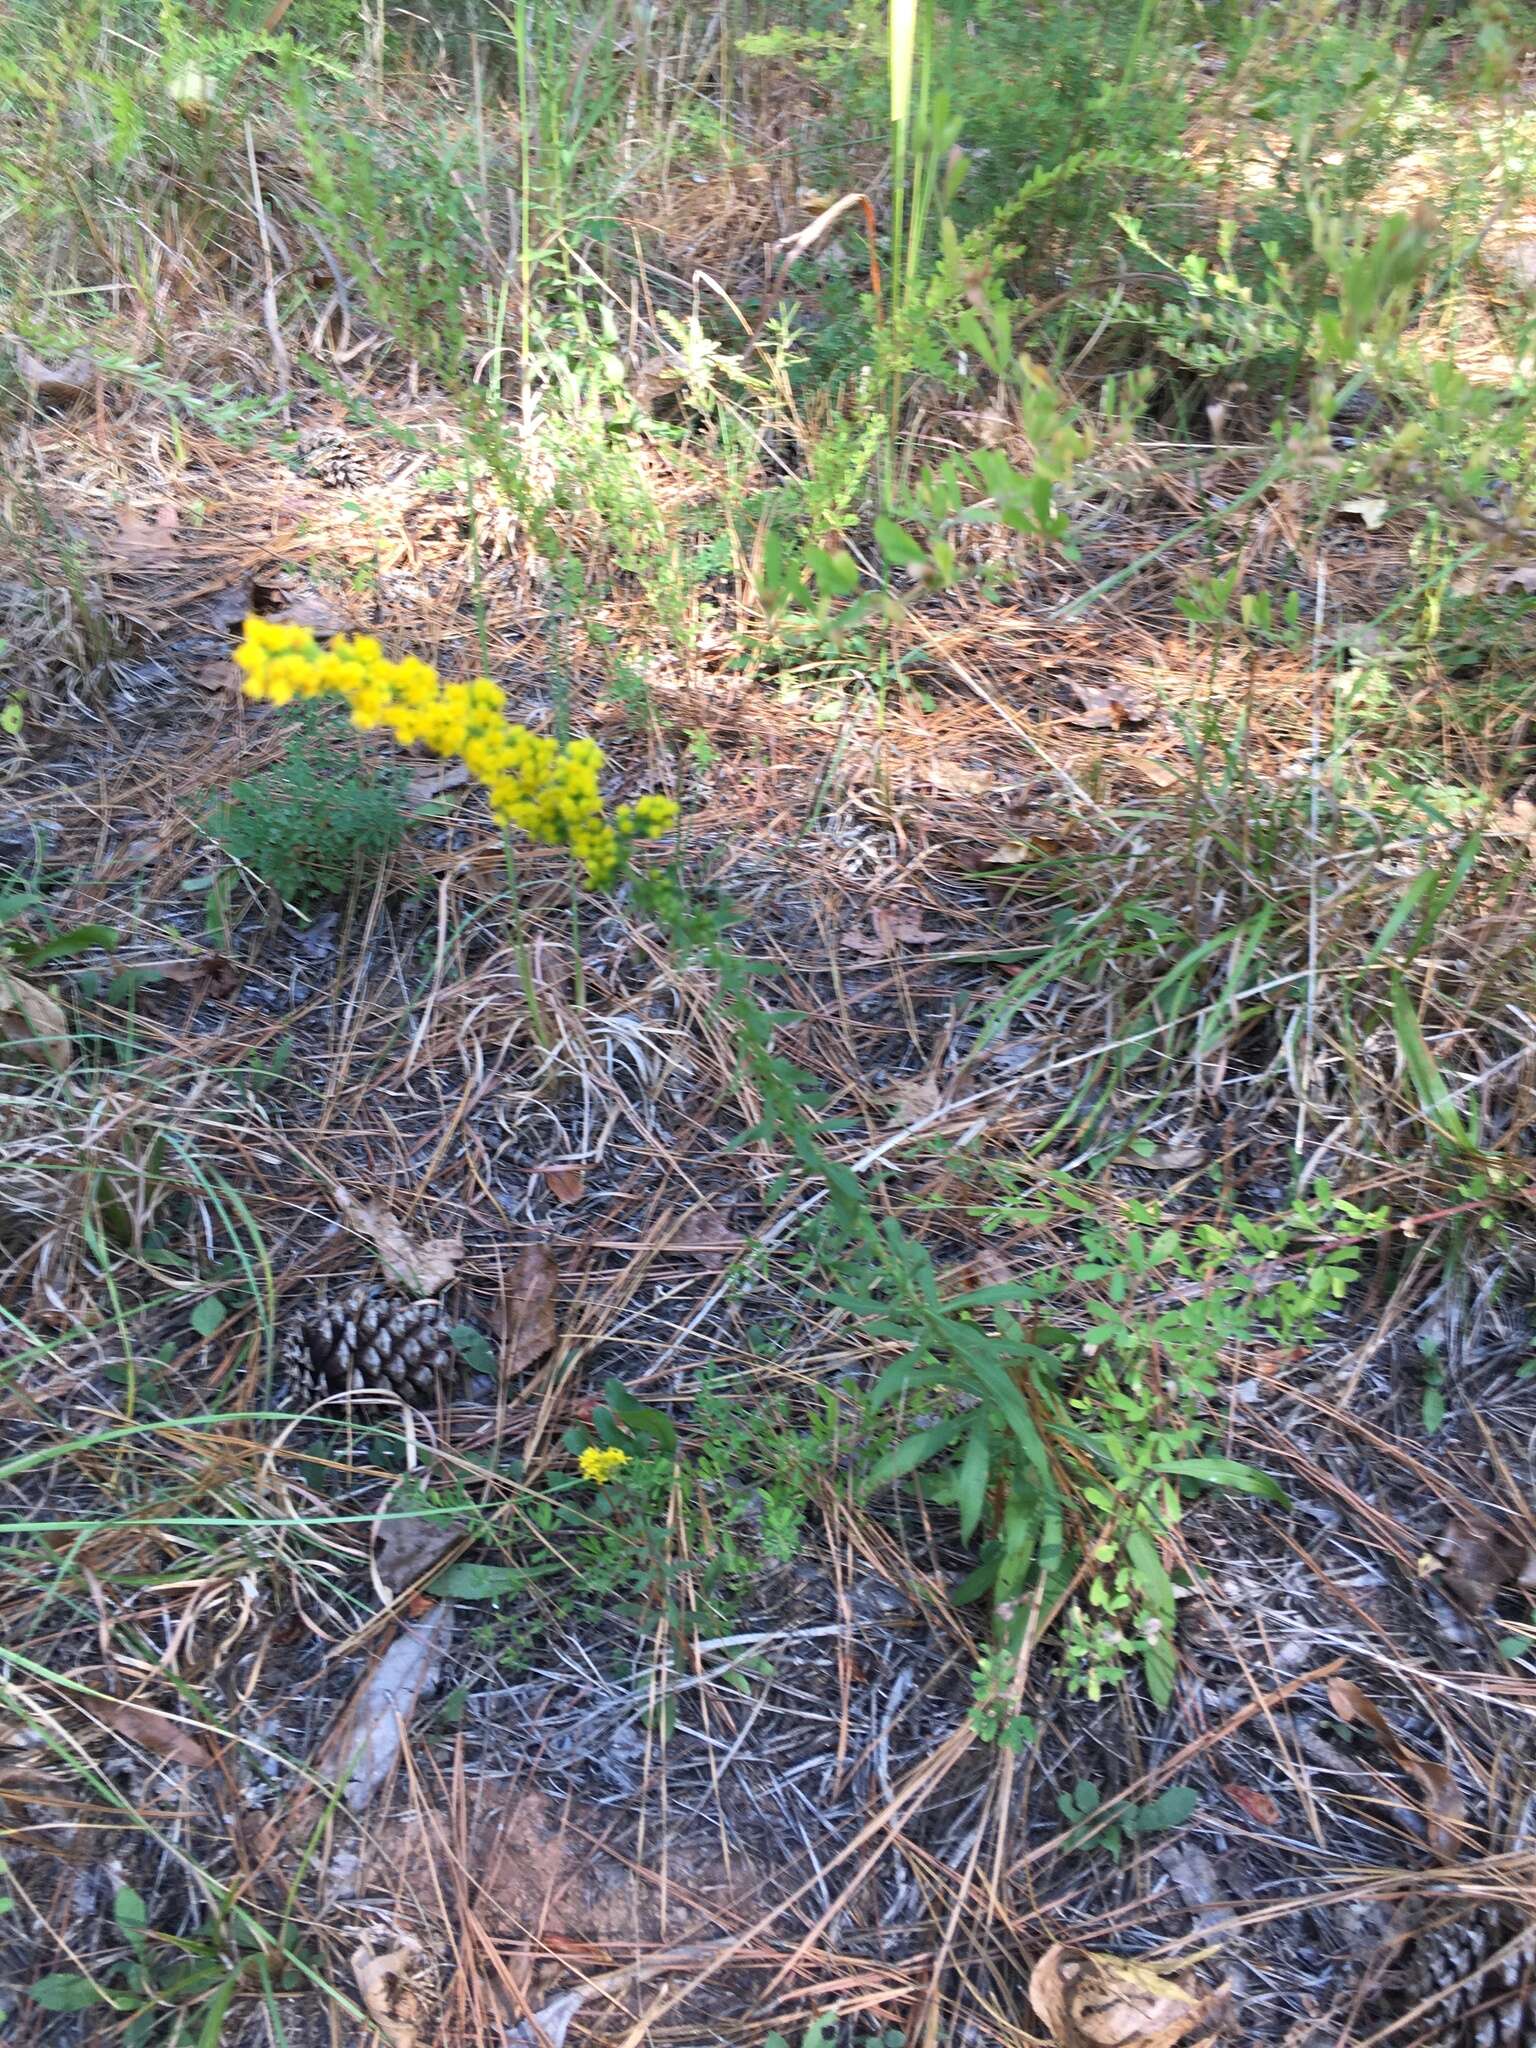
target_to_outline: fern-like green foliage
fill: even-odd
[[[323,706],[295,707],[292,733],[283,757],[260,775],[235,783],[209,816],[209,830],[228,855],[287,902],[299,906],[342,893],[354,882],[376,871],[400,843],[407,826],[405,769],[368,762],[354,747],[344,725]]]

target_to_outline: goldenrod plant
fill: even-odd
[[[486,791],[497,822],[518,829],[537,844],[568,847],[594,888],[609,885],[621,874],[632,841],[659,838],[676,823],[677,804],[664,796],[649,793],[607,815],[599,783],[605,756],[591,739],[579,738],[563,744],[507,719],[502,688],[484,676],[467,683],[445,683],[431,664],[412,657],[392,662],[371,636],[337,636],[323,649],[311,629],[248,617],[235,658],[244,675],[243,694],[256,701],[280,705],[335,694],[350,706],[352,724],[361,731],[387,730],[403,747],[418,743],[443,758],[457,758]]]

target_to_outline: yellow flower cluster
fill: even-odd
[[[518,828],[539,844],[568,847],[595,887],[611,882],[620,869],[627,841],[659,838],[676,823],[677,805],[666,797],[646,794],[608,820],[598,781],[605,757],[593,741],[582,738],[563,745],[507,719],[504,692],[486,677],[464,684],[444,683],[430,664],[413,658],[391,663],[369,635],[337,636],[323,649],[308,628],[248,617],[234,658],[244,675],[245,696],[278,705],[328,694],[339,695],[350,705],[353,725],[362,730],[388,730],[401,745],[420,744],[442,757],[459,759],[487,792],[498,821]]]
[[[604,1485],[630,1462],[628,1455],[622,1448],[589,1446],[579,1453],[578,1464],[581,1475],[596,1485]]]

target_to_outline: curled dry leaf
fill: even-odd
[[[871,913],[869,933],[857,930],[844,934],[843,943],[846,950],[873,959],[883,959],[908,946],[924,946],[942,942],[944,934],[926,930],[920,913],[903,912],[886,906],[876,906]]]
[[[1492,1608],[1500,1592],[1522,1583],[1522,1572],[1529,1562],[1529,1548],[1513,1532],[1487,1519],[1452,1521],[1436,1546],[1445,1566],[1444,1583],[1471,1613],[1482,1613]]]
[[[421,1953],[417,1945],[411,1942],[377,1956],[361,1945],[353,1953],[350,1966],[369,2017],[389,2048],[420,2048],[424,2040],[425,2016],[422,1999],[409,1974]]]
[[[1220,2016],[1226,2002],[1224,1991],[1204,1995],[1150,1966],[1057,1943],[1041,1957],[1030,1976],[1029,1997],[1036,2014],[1049,2029],[1055,2048],[1174,2048],[1193,2039],[1197,2029],[1209,2029]]]
[[[1228,1781],[1222,1788],[1225,1793],[1255,1824],[1265,1828],[1274,1828],[1280,1825],[1282,1817],[1278,1804],[1271,1795],[1260,1789]]]
[[[547,1247],[535,1245],[525,1248],[508,1275],[503,1294],[501,1371],[505,1374],[526,1370],[553,1347],[557,1333],[554,1302],[559,1269]]]
[[[943,1097],[937,1082],[931,1075],[905,1077],[894,1082],[884,1093],[893,1122],[906,1123],[929,1117],[939,1110]]]
[[[1090,685],[1073,682],[1069,685],[1081,708],[1067,716],[1066,723],[1088,729],[1118,731],[1128,726],[1144,723],[1150,715],[1149,707],[1143,700],[1117,683]]]
[[[130,506],[120,507],[117,513],[118,531],[111,549],[120,566],[128,568],[151,567],[168,560],[175,553],[178,518],[177,507],[168,503],[157,507],[152,514],[147,515]]]
[[[1371,1729],[1398,1767],[1415,1780],[1423,1794],[1428,1845],[1439,1855],[1454,1856],[1464,1847],[1466,1838],[1466,1803],[1447,1766],[1422,1759],[1399,1738],[1380,1710],[1355,1683],[1334,1676],[1327,1683],[1328,1702],[1338,1719],[1348,1724],[1360,1723]]]
[[[697,1210],[685,1216],[666,1241],[666,1249],[673,1252],[682,1252],[697,1259],[710,1270],[721,1271],[728,1258],[738,1255],[744,1243],[743,1237],[707,1210]]]
[[[1368,531],[1376,531],[1383,525],[1388,515],[1389,507],[1387,499],[1375,496],[1360,496],[1341,503],[1338,509],[1343,514],[1358,518]]]
[[[156,1709],[128,1703],[122,1703],[103,1708],[99,1714],[102,1722],[125,1740],[194,1770],[210,1769],[218,1762],[217,1754],[209,1744],[175,1718]]]
[[[345,1224],[373,1242],[387,1275],[418,1296],[438,1295],[453,1280],[463,1257],[463,1241],[461,1236],[415,1242],[380,1203],[361,1202],[344,1188],[337,1185],[332,1196]]]
[[[73,354],[61,363],[50,364],[34,356],[23,347],[14,346],[12,356],[16,372],[27,386],[38,404],[51,409],[62,410],[77,403],[90,392],[97,373],[96,366],[88,356],[82,353]]]
[[[388,1776],[401,1752],[406,1728],[420,1696],[434,1684],[452,1629],[452,1605],[445,1601],[431,1604],[423,1615],[406,1623],[381,1657],[321,1749],[316,1765],[333,1778],[345,1780],[345,1802],[355,1812],[362,1811]]]
[[[15,976],[0,964],[0,1038],[12,1044],[32,1058],[48,1064],[61,1072],[68,1068],[71,1058],[67,1016],[60,1003],[49,993]]]

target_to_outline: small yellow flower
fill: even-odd
[[[630,1462],[627,1452],[617,1447],[604,1448],[593,1445],[583,1449],[577,1459],[581,1475],[597,1485],[604,1485]]]
[[[504,692],[484,676],[465,684],[444,684],[433,666],[413,656],[393,664],[372,636],[338,636],[323,650],[311,630],[250,617],[235,659],[244,675],[243,693],[253,700],[280,704],[329,692],[342,697],[358,730],[387,729],[401,745],[420,744],[443,757],[459,757],[486,792],[499,822],[515,825],[538,843],[566,847],[583,867],[590,885],[603,886],[620,874],[629,842],[658,837],[676,823],[677,807],[670,799],[651,794],[607,817],[598,780],[605,760],[595,741],[581,737],[563,745],[506,719]]]

